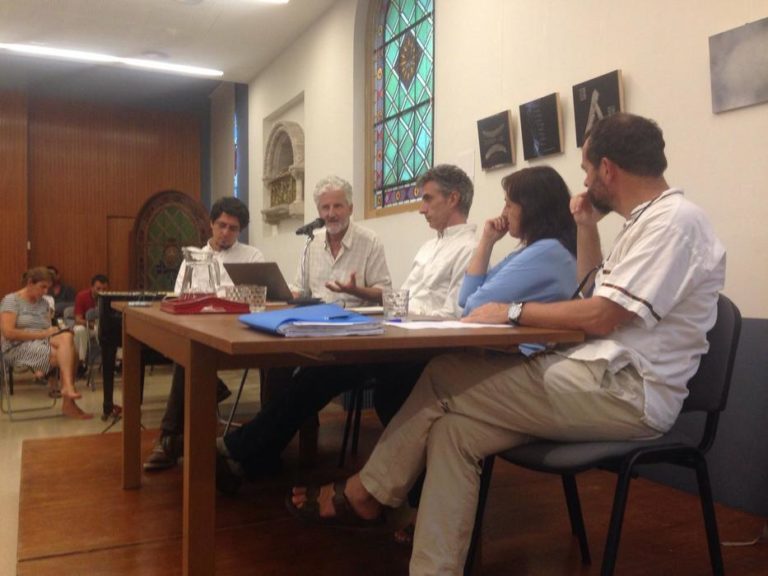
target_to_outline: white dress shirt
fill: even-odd
[[[400,288],[409,289],[409,313],[420,315],[461,318],[462,310],[458,303],[458,296],[465,272],[476,244],[476,225],[464,223],[448,227],[443,232],[421,246],[416,255],[408,276]]]
[[[375,233],[351,221],[342,240],[340,250],[334,259],[324,230],[317,233],[309,248],[309,285],[312,297],[320,298],[326,302],[332,302],[348,307],[359,306],[366,303],[359,298],[350,294],[333,292],[324,285],[331,281],[345,284],[349,282],[351,273],[355,272],[357,285],[383,289],[391,287],[391,280],[385,257],[383,246]],[[300,292],[303,285],[300,259],[294,283],[291,287],[292,291]]]

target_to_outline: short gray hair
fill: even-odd
[[[468,216],[473,200],[473,184],[471,180],[463,170],[457,166],[448,164],[441,164],[429,169],[418,178],[416,185],[419,189],[423,188],[428,182],[434,182],[444,197],[448,197],[455,190],[459,195],[459,200],[458,209],[464,216]]]
[[[313,198],[316,205],[318,204],[321,195],[326,192],[340,190],[344,192],[346,200],[349,205],[353,205],[352,192],[352,188],[350,183],[344,179],[334,175],[330,175],[318,181],[313,192]]]

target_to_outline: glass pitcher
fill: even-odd
[[[185,265],[185,269],[180,294],[180,299],[188,299],[206,295],[216,295],[220,285],[220,273],[218,263],[214,258],[214,252],[191,247],[183,247],[182,251]]]

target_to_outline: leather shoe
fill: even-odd
[[[234,496],[240,488],[243,479],[242,474],[237,474],[231,464],[236,464],[218,451],[216,452],[216,487],[220,493],[230,496]]]
[[[152,452],[143,465],[144,471],[156,471],[168,469],[177,465],[179,459],[183,454],[183,436],[179,435],[163,435],[156,442]]]

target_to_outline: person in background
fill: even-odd
[[[211,237],[202,249],[214,253],[214,260],[219,264],[221,286],[233,286],[232,280],[222,265],[225,263],[233,263],[264,262],[264,257],[259,249],[238,241],[239,234],[248,226],[250,219],[248,207],[238,199],[233,197],[223,197],[212,205],[210,212]],[[144,469],[148,471],[164,470],[175,466],[183,451],[184,409],[184,391],[185,373],[183,368],[174,363],[171,389],[161,424],[161,433],[149,457],[144,463]],[[219,402],[228,397],[230,392],[220,378],[217,382],[217,398]],[[182,262],[175,284],[176,293],[180,292],[186,267]],[[193,277],[193,286],[199,280]]]
[[[91,280],[90,287],[82,290],[75,296],[74,311],[74,341],[79,360],[78,371],[78,376],[83,375],[87,369],[88,342],[91,335],[90,332],[94,330],[95,318],[94,314],[97,308],[97,299],[100,292],[109,290],[109,282],[107,276],[103,274],[95,274]],[[92,316],[91,321],[86,316]]]
[[[49,295],[54,299],[55,313],[55,318],[60,318],[66,308],[73,306],[76,295],[75,289],[61,281],[61,276],[58,269],[53,265],[49,264],[47,267],[53,275],[53,283],[50,288]]]
[[[38,378],[48,375],[52,368],[58,368],[61,385],[62,411],[65,416],[80,419],[90,419],[92,415],[84,412],[75,402],[81,397],[75,387],[75,369],[77,361],[72,332],[51,325],[49,306],[43,297],[53,284],[53,274],[47,267],[37,267],[27,271],[24,276],[24,286],[19,290],[5,296],[0,303],[0,332],[2,336],[2,348],[5,361],[12,366],[23,366],[32,370]]]
[[[663,175],[667,165],[662,132],[653,121],[621,112],[598,120],[588,134],[581,154],[587,191],[572,199],[571,210],[577,225],[578,269],[587,282],[597,272],[590,297],[545,303],[526,301],[484,303],[469,314],[466,321],[581,330],[590,337],[583,343],[530,356],[497,354],[456,354],[437,357],[428,365],[405,404],[389,424],[363,470],[346,481],[318,489],[293,488],[288,505],[293,514],[324,524],[370,524],[380,521],[383,506],[398,506],[425,466],[426,478],[417,521],[409,574],[462,574],[477,505],[481,461],[487,456],[537,438],[568,441],[651,439],[671,429],[687,395],[687,385],[708,345],[706,335],[716,321],[718,293],[724,285],[725,251],[702,210],[686,200],[681,189],[669,187]],[[607,257],[603,259],[597,223],[611,210],[627,220]]]

